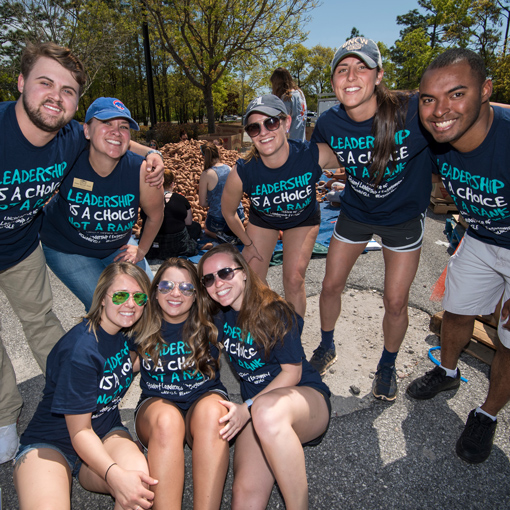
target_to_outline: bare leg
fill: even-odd
[[[259,254],[262,258],[261,260],[254,258],[249,261],[250,266],[265,283],[270,262],[276,243],[278,239],[279,231],[257,227],[249,222],[246,231],[256,247]]]
[[[283,283],[286,300],[294,305],[296,311],[300,316],[304,317],[306,309],[305,273],[311,258],[314,246],[319,230],[319,225],[309,227],[300,227],[287,230],[283,232]]]
[[[193,409],[190,419],[190,430],[193,440],[192,460],[193,464],[193,505],[196,510],[216,510],[220,508],[229,461],[229,443],[221,438],[219,432],[222,427],[219,424],[219,419],[227,413],[227,409],[217,402],[222,398],[218,395],[214,394],[202,398]]]
[[[467,316],[455,314],[445,311],[443,317],[441,332],[441,363],[444,367],[452,370],[456,368],[458,360],[462,351],[469,342],[472,334],[475,320],[475,316]]]
[[[71,476],[71,471],[67,462],[62,455],[53,449],[42,448],[28,452],[17,461],[14,468],[14,482],[18,497],[20,510],[48,510],[53,509],[70,510]]]
[[[385,267],[384,298],[385,313],[383,321],[384,344],[387,350],[394,353],[398,351],[407,331],[408,323],[408,310],[407,310],[410,287],[414,279],[418,267],[421,249],[410,252],[399,253],[383,248]]]
[[[185,424],[181,413],[176,407],[163,399],[153,398],[142,407],[137,415],[136,424],[137,435],[143,444],[147,445],[148,451],[147,457],[150,475],[159,480],[158,484],[151,489],[155,492],[153,510],[164,509],[180,509],[182,504],[182,498],[184,483],[184,450]]]
[[[326,260],[326,273],[322,285],[322,289],[319,302],[320,308],[320,312],[321,328],[325,331],[329,331],[333,330],[341,311],[341,295],[344,289],[349,274],[357,259],[366,247],[366,244],[352,244],[341,242],[332,237]]]
[[[503,408],[510,399],[510,384],[508,378],[510,371],[510,349],[504,347],[499,341],[497,348],[491,367],[490,382],[489,391],[485,403],[480,407],[486,412],[494,416]]]

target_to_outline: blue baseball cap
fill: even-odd
[[[128,121],[131,128],[137,131],[139,130],[139,125],[132,118],[129,109],[119,100],[115,98],[105,97],[100,97],[93,102],[88,109],[86,114],[85,121],[87,123],[93,118],[100,120],[108,120],[116,118],[126,118]]]

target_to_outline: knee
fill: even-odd
[[[271,442],[281,433],[284,425],[282,416],[276,399],[272,399],[268,394],[266,398],[256,400],[252,407],[252,423],[255,431],[261,442]]]
[[[287,293],[290,292],[296,293],[302,291],[305,285],[305,280],[304,276],[297,271],[295,271],[291,274],[285,275],[284,282],[284,286]]]
[[[321,295],[335,297],[339,296],[343,291],[345,287],[345,281],[340,281],[333,278],[328,278],[327,273],[322,283]]]
[[[163,412],[158,414],[154,419],[150,429],[149,439],[149,443],[156,444],[158,448],[163,448],[175,445],[176,441],[180,440],[184,441],[184,424],[178,422],[177,417],[172,414]]]
[[[266,508],[267,501],[263,501],[263,498],[257,485],[253,483],[253,480],[247,480],[241,477],[234,477],[234,480],[232,488],[232,495],[231,510],[243,510],[247,508],[262,509]]]
[[[383,300],[386,314],[396,317],[407,316],[407,312],[408,300],[407,296],[395,295],[397,296],[384,296]]]

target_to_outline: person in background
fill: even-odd
[[[100,276],[90,310],[83,320],[62,337],[48,356],[46,382],[42,399],[33,417],[21,438],[21,444],[14,463],[14,482],[21,510],[34,510],[42,508],[69,509],[72,478],[75,477],[86,490],[113,495],[115,508],[127,510],[151,508],[154,495],[150,488],[158,483],[149,473],[146,459],[121,422],[119,404],[133,381],[133,365],[136,355],[129,350],[128,341],[134,334],[141,343],[155,331],[151,315],[150,305],[147,301],[150,284],[148,277],[140,267],[124,262],[116,262],[107,267]]]
[[[152,273],[145,257],[163,221],[163,190],[147,185],[144,178],[146,162],[139,156],[128,151],[130,139],[130,129],[139,130],[138,124],[131,118],[130,112],[122,102],[115,98],[97,98],[87,110],[84,127],[85,138],[90,141],[90,149],[82,154],[61,186],[60,191],[45,208],[40,236],[47,263],[56,276],[76,295],[88,310],[91,304],[95,287],[102,271],[112,262],[121,260],[139,265],[152,279]],[[131,237],[133,225],[137,222],[139,204],[148,216],[139,244]]]
[[[192,450],[193,478],[193,508],[200,510],[216,510],[220,508],[229,461],[229,442],[220,436],[220,419],[227,414],[227,410],[219,401],[228,400],[228,394],[220,379],[218,346],[210,343],[213,329],[200,321],[199,309],[203,309],[202,301],[207,298],[194,264],[184,259],[170,258],[161,265],[152,283],[150,295],[156,329],[156,333],[140,342],[134,337],[130,347],[138,352],[141,364],[141,381],[142,393],[135,414],[135,428],[138,439],[146,450],[150,474],[161,482],[154,489],[154,510],[181,509],[185,475],[185,462],[183,446],[186,442]]]
[[[45,257],[39,242],[39,232],[42,221],[42,208],[55,192],[87,145],[82,126],[72,119],[78,108],[79,99],[87,80],[83,64],[69,49],[48,42],[36,45],[28,44],[21,57],[21,72],[18,78],[19,99],[15,102],[6,101],[0,104],[0,124],[3,140],[9,140],[0,145],[0,179],[2,186],[0,197],[0,287],[20,321],[29,347],[44,375],[47,355],[64,332],[52,309],[53,301]],[[23,402],[17,387],[14,370],[0,336],[0,464],[12,459],[18,447],[17,421]],[[146,157],[146,173],[144,177],[151,185],[160,185],[164,167],[162,157],[147,150],[146,146],[131,142],[129,147],[138,154]],[[21,179],[20,170],[26,171],[26,178]]]
[[[175,184],[174,180],[175,178],[172,170],[166,169],[164,176],[164,219],[158,233],[155,238],[153,243],[146,256],[149,259],[163,259],[182,256],[190,257],[198,254],[197,244],[197,240],[200,236],[202,231],[200,224],[194,221],[191,206],[188,200],[180,194],[174,191]],[[143,221],[142,230],[142,235],[147,216],[142,208],[140,215]]]
[[[289,138],[303,141],[306,140],[306,121],[307,107],[305,97],[301,89],[297,86],[288,70],[282,67],[275,69],[270,79],[272,87],[272,94],[282,99],[292,120],[289,130],[288,136]]]
[[[149,148],[152,149],[159,150],[158,144],[157,143],[154,139],[149,142]]]
[[[218,146],[210,142],[206,142],[200,147],[204,160],[204,169],[200,177],[199,186],[199,205],[203,207],[208,207],[207,217],[205,223],[205,233],[210,237],[219,239],[222,242],[228,242],[236,244],[238,240],[228,226],[221,212],[221,201],[224,187],[232,167],[222,163]],[[236,209],[236,215],[242,223],[245,219],[244,209],[241,202],[238,202]]]
[[[408,326],[408,309],[409,291],[418,267],[425,226],[425,212],[429,204],[432,185],[433,162],[428,148],[431,139],[418,120],[418,94],[402,91],[388,91],[383,82],[382,58],[377,45],[372,39],[357,37],[347,41],[336,51],[331,64],[331,79],[332,87],[340,103],[327,110],[318,118],[311,141],[327,143],[336,154],[347,175],[346,185],[341,199],[340,212],[328,250],[325,275],[320,296],[321,340],[310,361],[322,376],[337,359],[334,337],[335,326],[341,311],[341,296],[352,268],[374,234],[381,236],[385,268],[383,302],[385,311],[382,326],[384,345],[373,382],[372,394],[379,400],[395,401],[398,391],[395,363]]]
[[[223,426],[219,433],[224,440],[236,439],[234,455],[234,473],[232,509],[237,510],[266,508],[275,479],[283,496],[286,509],[308,509],[308,486],[303,445],[314,446],[320,443],[327,430],[331,413],[330,392],[317,373],[306,360],[301,342],[302,318],[295,314],[293,307],[277,294],[266,286],[249,266],[236,247],[222,243],[206,253],[198,263],[198,273],[209,296],[203,316],[215,321],[218,331],[218,340],[224,347],[232,367],[240,378],[243,403],[239,404],[225,400],[219,401],[229,412],[219,420]],[[224,310],[215,315],[218,309]]]
[[[183,129],[181,129],[179,135],[179,141],[183,142],[184,141],[188,141],[188,136],[187,132]]]

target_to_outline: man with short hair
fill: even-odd
[[[510,399],[510,386],[508,376],[510,368],[510,326],[507,322],[510,310],[510,173],[508,167],[510,156],[510,110],[489,104],[493,83],[487,79],[483,59],[473,52],[465,49],[453,49],[445,52],[436,58],[424,72],[420,85],[420,119],[425,127],[439,144],[434,150],[443,182],[469,226],[461,246],[449,262],[443,306],[445,310],[441,335],[441,365],[412,382],[407,389],[409,396],[418,399],[432,398],[440,392],[459,388],[460,374],[457,363],[462,350],[470,341],[476,315],[492,313],[503,295],[503,305],[498,329],[499,343],[491,368],[489,392],[483,405],[471,411],[456,447],[457,454],[468,463],[484,462],[490,454],[497,423],[496,415]]]
[[[21,73],[18,79],[18,89],[21,94],[17,102],[0,103],[0,127],[3,142],[0,146],[0,286],[20,320],[27,340],[34,356],[44,375],[47,355],[64,332],[59,321],[52,311],[52,296],[44,255],[37,236],[41,225],[43,206],[56,190],[87,144],[81,125],[72,120],[77,109],[80,95],[86,82],[86,75],[82,63],[68,50],[51,42],[38,45],[29,45],[22,54]],[[9,460],[15,455],[18,444],[16,423],[22,406],[22,399],[17,387],[13,366],[0,339],[0,464]],[[157,170],[150,178],[151,182],[160,183],[164,165],[158,155],[151,155],[146,167]],[[132,142],[130,149],[145,156],[148,148]]]

